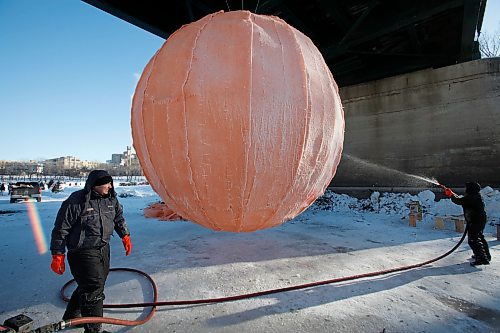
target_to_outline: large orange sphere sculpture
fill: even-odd
[[[174,33],[148,63],[138,83],[132,104],[132,130],[134,145],[147,179],[169,208],[182,217],[211,229],[238,232],[248,232],[275,226],[298,215],[322,194],[334,175],[341,156],[344,132],[344,116],[336,84],[320,53],[310,39],[277,17],[258,15],[246,11],[217,12],[182,27]]]

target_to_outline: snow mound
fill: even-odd
[[[117,193],[118,197],[123,198],[142,198],[156,196],[158,195],[152,190],[150,186],[135,186],[137,187],[125,188],[119,187],[114,189]]]
[[[345,212],[376,212],[382,214],[390,215],[407,216],[409,213],[409,203],[412,201],[417,201],[421,204],[423,213],[434,216],[451,215],[459,215],[463,214],[462,207],[453,203],[450,199],[442,199],[436,202],[436,196],[432,191],[428,190],[423,191],[414,196],[407,193],[385,193],[373,192],[369,199],[359,199],[343,194],[336,193],[328,189],[323,196],[319,197],[310,207],[311,210],[322,210],[342,213]],[[481,191],[485,203],[485,207],[489,220],[495,222],[500,222],[500,191],[492,189],[491,187],[485,187]]]
[[[327,189],[324,195],[318,198],[311,207],[312,210],[323,210],[337,212],[357,211],[362,212],[375,212],[384,213],[390,215],[408,214],[409,210],[408,205],[410,201],[416,200],[414,197],[406,193],[385,193],[373,192],[369,199],[359,199],[343,194],[339,194]]]

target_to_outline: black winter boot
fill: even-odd
[[[490,261],[491,261],[491,255],[489,252],[485,255],[487,256],[487,260]],[[471,259],[475,259],[476,258],[474,254],[473,256],[472,254]]]
[[[488,260],[486,259],[477,259],[469,264],[472,266],[484,265],[488,265],[490,264]]]
[[[80,309],[70,309],[68,307],[63,315],[62,320],[65,321],[72,319],[81,318],[82,316]],[[82,324],[79,325],[75,325],[75,327],[82,328],[85,326]]]

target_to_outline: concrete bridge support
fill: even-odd
[[[500,187],[500,58],[488,58],[441,68],[424,70],[362,84],[341,88],[340,92],[345,110],[346,127],[343,157],[331,187],[425,187],[430,184],[403,175],[407,173],[435,178],[450,186],[463,186],[464,182],[471,180],[479,181],[482,186]]]

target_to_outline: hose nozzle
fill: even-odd
[[[449,197],[456,196],[456,194],[449,188],[448,188],[445,186],[439,183],[438,182],[438,186],[444,191],[446,196]]]

